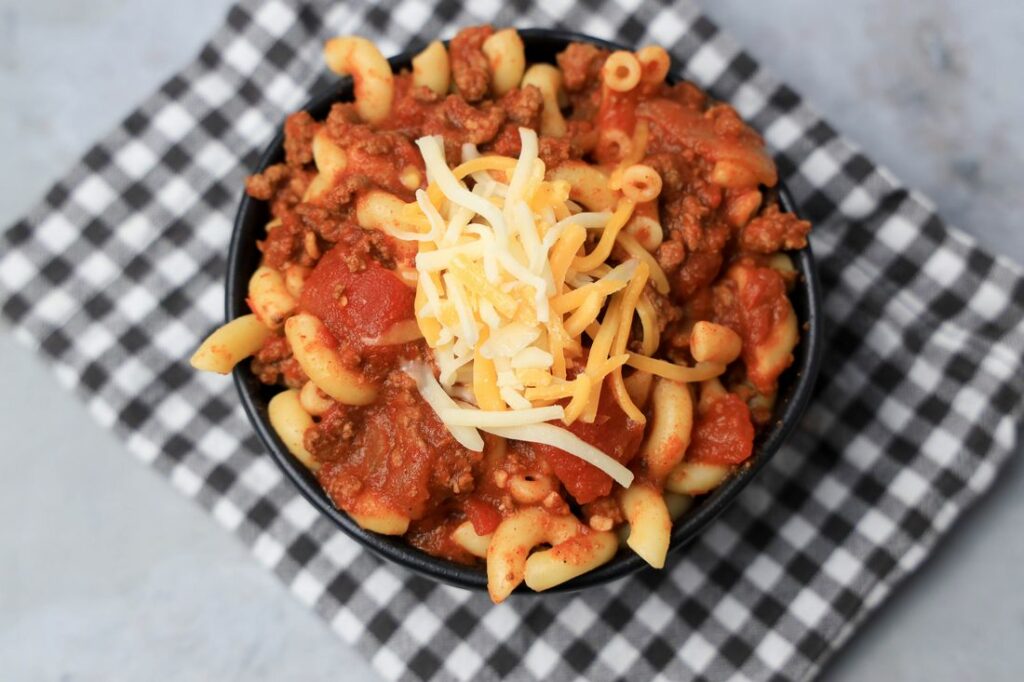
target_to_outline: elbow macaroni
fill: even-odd
[[[393,76],[390,65],[373,42],[361,37],[346,36],[334,38],[327,41],[324,47],[324,58],[329,68],[336,73],[343,76],[351,75],[353,77],[357,111],[364,120],[374,122],[384,119],[390,112],[394,94]]]
[[[402,214],[406,204],[397,197],[387,192],[379,190],[372,190],[361,194],[356,198],[356,218],[359,225],[367,229],[375,229],[390,233],[401,231],[403,225]]]
[[[551,477],[534,475],[526,476],[517,474],[508,478],[507,489],[515,502],[526,505],[540,503],[555,490],[555,483]]]
[[[450,85],[451,72],[449,56],[445,46],[439,41],[435,41],[412,59],[413,75],[413,81],[414,85],[428,88],[438,95],[444,96],[448,92]]]
[[[289,294],[296,300],[300,298],[304,287],[305,281],[312,269],[303,266],[295,265],[288,266],[284,273],[284,280],[285,286]]]
[[[665,481],[665,489],[676,494],[693,496],[705,494],[718,487],[731,474],[731,468],[725,465],[703,462],[687,462],[683,461],[673,469]]]
[[[322,391],[311,381],[307,381],[300,390],[299,397],[299,401],[304,410],[311,416],[319,417],[323,415],[335,405],[334,401]]]
[[[284,391],[274,396],[268,404],[268,417],[272,426],[290,453],[294,456],[309,469],[314,472],[319,468],[319,464],[304,445],[304,435],[307,429],[313,425],[313,420],[310,414],[304,409],[299,396],[299,391],[293,389]]]
[[[257,316],[268,328],[275,329],[279,328],[286,318],[292,314],[296,308],[297,302],[287,288],[284,276],[277,270],[266,266],[260,266],[249,280],[248,295],[248,302],[251,308]]]
[[[465,521],[458,526],[452,533],[452,540],[465,550],[476,557],[486,559],[488,550],[493,534],[489,534],[481,536],[477,534],[471,522]]]
[[[602,68],[602,78],[605,85],[612,90],[620,93],[627,92],[635,88],[640,82],[642,70],[640,63],[635,55],[624,51],[617,51],[609,55]]]
[[[776,320],[766,337],[761,343],[744,349],[744,358],[750,380],[763,393],[773,393],[776,379],[793,361],[793,351],[799,339],[796,316],[789,299],[783,298],[784,313],[781,318]],[[733,281],[738,291],[748,286],[751,268],[742,262],[729,268],[724,277]]]
[[[406,534],[411,520],[408,515],[394,509],[390,509],[369,493],[364,492],[358,496],[348,511],[349,515],[363,528],[380,534],[397,536]]]
[[[230,372],[238,362],[256,353],[271,334],[271,330],[253,313],[235,319],[221,326],[205,340],[193,355],[190,361],[192,366],[199,370],[226,374]]]
[[[524,580],[527,557],[530,551],[539,544],[548,544],[556,546],[579,533],[582,525],[574,516],[555,516],[535,507],[521,510],[503,520],[493,533],[487,552],[488,592],[495,603],[501,603]]]
[[[658,378],[655,383],[651,398],[653,405],[653,417],[648,427],[648,436],[641,449],[640,456],[652,479],[661,480],[681,461],[689,444],[693,425],[693,404],[688,385],[663,378]]]
[[[699,362],[714,362],[728,365],[739,357],[742,347],[742,341],[738,334],[731,329],[725,326],[706,321],[698,321],[691,330],[690,345],[691,355]]]
[[[647,84],[658,84],[663,82],[668,73],[670,66],[670,56],[663,47],[650,45],[638,50],[635,55],[640,65],[642,74],[640,79]]]
[[[333,179],[337,174],[345,170],[347,166],[347,156],[345,152],[340,146],[330,139],[325,129],[323,128],[314,135],[312,143],[312,151],[314,162],[319,172]]]
[[[495,32],[485,40],[482,46],[482,50],[489,63],[492,78],[491,82],[493,93],[500,97],[519,85],[523,77],[526,66],[524,46],[522,40],[515,29],[509,28]]]
[[[606,562],[613,556],[617,548],[617,539],[613,533],[590,530],[572,515],[555,515],[534,506],[519,511],[504,519],[493,533],[487,551],[488,590],[493,601],[500,604],[525,578],[530,589],[540,591],[565,582]],[[531,550],[542,543],[552,545],[551,549],[529,554]]]
[[[718,378],[713,378],[708,380],[701,382],[700,387],[699,400],[697,409],[699,414],[705,414],[708,410],[713,402],[728,394]]]
[[[614,208],[616,201],[615,192],[608,187],[608,175],[597,166],[575,161],[569,161],[561,164],[554,169],[548,172],[548,177],[555,180],[562,180],[570,183],[571,187],[570,194],[571,199],[578,202],[591,211],[607,211]]]
[[[711,182],[726,188],[741,188],[756,187],[758,183],[758,178],[755,171],[745,164],[729,159],[724,159],[716,162],[711,172],[710,178]]]
[[[363,377],[359,371],[346,367],[338,353],[324,340],[330,338],[330,333],[319,319],[307,313],[299,313],[285,321],[285,335],[297,362],[316,387],[338,402],[349,405],[366,405],[373,402],[377,394],[377,388]]]
[[[654,568],[663,568],[670,541],[672,521],[665,501],[661,493],[652,485],[648,483],[635,482],[630,488],[621,492],[619,498],[623,513],[630,527],[630,533],[625,543]]]
[[[618,549],[618,539],[615,533],[608,531],[596,531],[585,529],[579,534],[549,549],[532,554],[526,561],[524,573],[524,582],[533,590],[539,592],[564,583],[594,569],[610,560]]]
[[[663,496],[664,501],[670,517],[673,522],[681,518],[692,506],[694,502],[693,496],[679,494],[668,491],[666,491]]]
[[[563,137],[567,131],[567,125],[559,105],[559,96],[562,86],[562,74],[558,69],[550,65],[542,64],[535,64],[526,71],[522,78],[521,87],[534,86],[540,91],[543,99],[543,107],[541,113],[541,130],[542,134],[554,137]]]
[[[622,181],[622,192],[628,198],[636,202],[652,202],[658,197],[662,188],[662,178],[652,167],[642,164],[636,164],[629,167],[623,172]]]
[[[632,216],[624,229],[625,233],[634,239],[644,249],[650,253],[654,253],[662,242],[664,237],[664,231],[658,215],[658,208],[656,200],[637,204]]]

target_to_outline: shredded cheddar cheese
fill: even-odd
[[[649,354],[657,350],[658,330],[653,308],[644,291],[649,279],[659,293],[667,293],[667,280],[653,256],[624,231],[636,204],[616,190],[617,202],[606,212],[586,212],[568,198],[574,187],[564,179],[547,180],[536,133],[522,127],[520,158],[478,154],[473,145],[464,145],[461,164],[448,164],[441,137],[426,137],[416,140],[427,169],[428,187],[400,212],[402,229],[393,235],[417,243],[415,316],[418,328],[433,351],[439,377],[422,363],[406,367],[426,400],[459,442],[473,450],[481,445],[478,430],[553,445],[597,466],[625,487],[631,482],[633,473],[554,422],[594,421],[598,410],[602,385],[608,378],[614,398],[630,418],[641,423],[646,419],[624,388],[623,366],[663,376],[704,376],[706,372],[629,353],[627,346],[636,319],[641,349]],[[616,246],[629,257],[625,262],[608,262]]]

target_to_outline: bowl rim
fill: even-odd
[[[725,510],[775,454],[796,427],[811,398],[822,355],[822,325],[820,284],[810,244],[801,250],[790,252],[800,276],[797,286],[789,296],[796,309],[804,309],[801,322],[802,331],[794,362],[785,372],[795,384],[771,425],[759,433],[754,454],[746,464],[715,490],[702,498],[683,518],[673,524],[669,555],[697,537],[715,518]],[[336,507],[311,473],[290,454],[271,427],[247,362],[238,364],[232,374],[245,414],[274,461],[300,493],[321,513],[355,541],[378,556],[435,581],[472,590],[487,590],[486,571],[431,556],[406,543],[402,538],[382,535],[362,529],[349,515]],[[226,318],[230,320],[245,313],[246,284],[252,273],[242,269],[243,248],[255,248],[255,228],[247,224],[258,203],[243,191],[232,229],[226,272]],[[607,563],[543,593],[570,592],[619,579],[649,567],[636,553],[621,551]],[[529,49],[532,43],[588,42],[611,50],[631,49],[621,44],[571,31],[537,28],[517,29]],[[344,79],[314,93],[300,108],[309,111],[351,99],[351,79]],[[283,149],[283,125],[278,125],[275,135],[261,154],[254,173],[265,169]],[[776,188],[782,209],[798,215],[795,202],[780,179]],[[393,68],[407,67],[418,50],[412,48],[388,59]],[[683,68],[674,58],[667,78],[683,81]],[[539,594],[519,586],[515,594]],[[798,306],[794,295],[803,293]]]

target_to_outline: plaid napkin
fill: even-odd
[[[362,650],[384,677],[392,679],[729,679],[808,679],[922,559],[967,506],[986,490],[1014,448],[1024,389],[1024,280],[1018,267],[981,251],[963,234],[945,226],[928,203],[871,162],[688,3],[549,0],[531,11],[523,3],[477,2],[469,9],[452,2],[244,2],[231,9],[226,24],[188,67],[172,78],[86,155],[0,243],[0,303],[17,336],[46,356],[63,382],[76,390],[100,422],[117,430],[132,450],[230,529],[343,639]],[[695,82],[731,103],[764,134],[798,203],[815,224],[813,246],[819,258],[827,312],[826,355],[816,397],[798,432],[729,510],[660,574],[652,571],[574,596],[519,597],[495,608],[484,595],[436,585],[377,560],[315,513],[270,461],[244,418],[230,380],[192,372],[184,359],[223,317],[223,274],[231,223],[243,181],[280,120],[326,82],[319,44],[333,34],[358,33],[377,40],[386,54],[481,21],[526,26],[564,26],[637,45],[655,41],[670,48]]]

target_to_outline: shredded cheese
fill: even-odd
[[[494,411],[460,408],[447,408],[439,411],[438,415],[447,426],[469,426],[479,428],[488,428],[522,426],[563,418],[564,408],[558,405],[540,407],[509,411]]]
[[[645,420],[625,390],[621,367],[630,362],[641,371],[665,375],[663,369],[625,351],[635,318],[639,318],[644,352],[653,353],[657,347],[657,320],[643,290],[649,278],[660,292],[668,285],[655,259],[623,230],[636,205],[619,193],[612,211],[586,212],[568,198],[574,187],[565,179],[547,180],[536,132],[520,128],[521,152],[517,159],[491,154],[481,155],[473,145],[463,145],[461,164],[448,164],[442,138],[435,136],[416,140],[426,167],[427,189],[416,192],[416,201],[405,206],[393,235],[419,245],[415,263],[417,328],[432,349],[439,376],[424,362],[405,366],[422,396],[460,444],[475,451],[484,447],[479,431],[557,447],[595,466],[626,487],[633,477],[626,467],[552,421],[568,425],[578,419],[595,420],[605,379],[610,380],[614,398],[633,420]],[[625,262],[608,262],[617,244],[629,257]],[[592,335],[592,343],[584,344],[583,333]]]
[[[675,381],[686,383],[701,382],[721,375],[725,370],[725,365],[712,362],[702,362],[693,367],[687,367],[669,362],[637,354],[630,354],[626,364],[643,371]]]
[[[561,449],[591,464],[606,473],[624,488],[628,488],[634,479],[633,473],[620,463],[597,448],[587,443],[568,430],[546,423],[540,423],[515,427],[489,427],[482,430],[509,439],[539,443]]]
[[[413,378],[421,395],[434,411],[440,415],[444,410],[458,407],[454,400],[448,395],[434,377],[430,367],[421,363],[409,363],[403,368],[406,373]],[[458,442],[468,449],[477,452],[483,452],[483,439],[475,429],[469,427],[446,424],[449,430]]]

